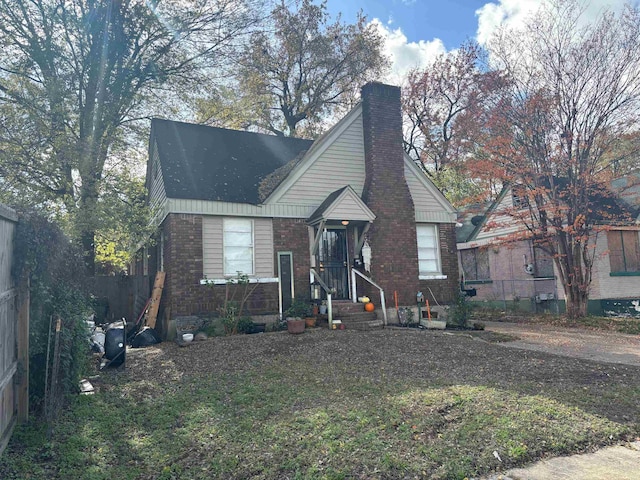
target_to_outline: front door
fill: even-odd
[[[325,229],[321,237],[318,250],[318,263],[321,277],[328,287],[335,289],[334,299],[349,299],[347,242],[346,229]]]

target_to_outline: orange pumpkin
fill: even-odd
[[[375,307],[374,308],[374,304],[371,302],[367,302],[369,303],[365,303],[365,311],[369,312],[373,312]]]

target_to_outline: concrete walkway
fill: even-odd
[[[640,335],[628,335],[611,332],[596,332],[537,324],[533,325],[496,322],[484,322],[487,330],[517,336],[519,340],[499,344],[509,348],[515,348],[531,350],[601,362],[640,366]],[[514,469],[488,477],[484,480],[640,480],[640,440],[626,445],[607,447],[594,453],[552,458],[536,462],[525,468]]]
[[[484,322],[487,330],[513,335],[519,337],[517,341],[502,343],[505,347],[540,351],[553,354],[578,358],[599,362],[616,363],[634,366],[640,366],[640,335],[629,335],[612,332],[582,330],[575,328],[566,328],[537,324],[510,323],[498,322]]]
[[[604,448],[594,453],[553,458],[537,462],[525,468],[513,469],[501,474],[497,474],[486,478],[486,480],[640,480],[640,442],[634,442],[628,445],[609,447]]]

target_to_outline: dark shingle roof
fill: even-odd
[[[158,119],[152,119],[152,137],[157,144],[166,194],[170,198],[205,200],[256,204],[260,202],[258,191],[259,184],[264,177],[293,159],[312,144],[311,140],[275,136]]]

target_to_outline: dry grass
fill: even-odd
[[[466,335],[392,328],[374,332],[317,330],[297,336],[281,333],[216,338],[184,348],[169,343],[130,353],[126,369],[101,373],[98,395],[80,398],[56,427],[54,441],[47,442],[36,425],[20,430],[0,462],[0,478],[154,479],[241,478],[466,478],[522,464],[544,456],[583,451],[640,434],[640,368],[597,363],[507,348]]]

